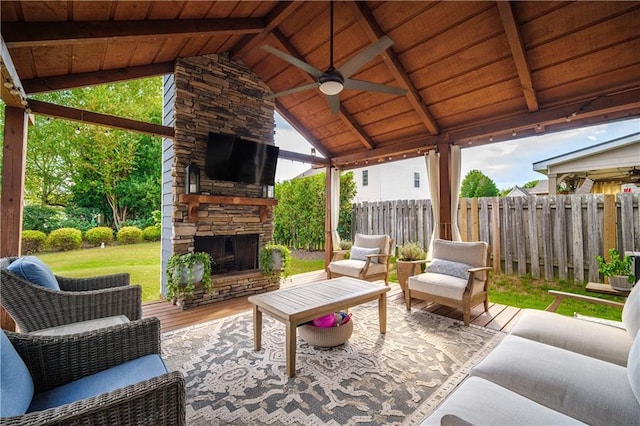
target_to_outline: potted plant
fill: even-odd
[[[609,283],[611,287],[617,290],[624,291],[630,290],[635,281],[635,277],[631,271],[632,258],[629,256],[621,256],[615,248],[611,248],[608,252],[611,261],[607,262],[601,255],[596,257],[599,266],[599,270],[604,276],[609,278]]]
[[[416,242],[409,242],[400,247],[398,251],[398,257],[396,261],[396,268],[397,278],[403,292],[406,292],[408,278],[416,273],[417,269],[425,258],[426,254],[425,250]]]
[[[290,275],[291,261],[291,251],[286,246],[273,243],[268,243],[259,251],[259,262],[260,268],[269,281],[282,279],[286,279]]]
[[[175,302],[178,297],[192,296],[196,283],[202,281],[209,294],[213,293],[213,284],[211,280],[211,273],[212,259],[208,252],[190,252],[182,254],[173,254],[168,261],[166,272],[168,278],[167,285],[167,297]]]

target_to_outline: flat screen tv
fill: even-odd
[[[279,149],[275,146],[246,140],[230,135],[209,133],[205,163],[205,172],[210,179],[261,185],[275,185],[275,175]]]

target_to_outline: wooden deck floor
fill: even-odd
[[[148,302],[143,304],[143,317],[158,317],[161,322],[162,332],[172,331],[207,321],[224,317],[251,310],[252,306],[247,300],[248,296],[208,305],[184,310],[165,301]],[[482,306],[478,306],[472,310],[472,323],[481,326],[497,330],[509,331],[522,310],[513,307],[495,304],[490,304],[489,313],[484,313]],[[461,320],[462,312],[456,309],[445,307],[437,304],[414,300],[411,309],[423,309],[433,313]],[[301,284],[314,282],[326,279],[325,271],[315,271],[293,276],[280,286],[281,288]],[[400,304],[404,306],[403,294],[398,284],[390,282],[391,290],[388,294],[388,304]]]

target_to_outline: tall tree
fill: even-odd
[[[151,211],[159,209],[161,186],[161,138],[83,124],[71,124],[61,120],[46,120],[40,116],[34,130],[29,135],[27,155],[27,192],[30,199],[46,204],[64,204],[71,202],[82,207],[99,208],[117,228],[126,219],[151,216]],[[162,102],[162,81],[159,77],[38,95],[38,99],[49,102],[159,124],[161,120]]]
[[[489,197],[498,195],[499,191],[496,185],[492,179],[482,173],[481,171],[475,169],[470,171],[469,171],[463,180],[461,185],[460,196],[464,198]]]

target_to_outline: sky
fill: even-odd
[[[471,170],[478,169],[493,180],[499,189],[511,188],[516,185],[521,186],[532,180],[545,179],[545,176],[533,170],[533,163],[631,134],[640,132],[640,119],[623,121],[519,139],[476,147],[462,149],[462,178]],[[275,144],[284,150],[310,154],[311,146],[305,139],[282,118],[276,113],[276,125]],[[276,172],[276,181],[280,182],[291,179],[309,168],[309,164],[279,159]]]

